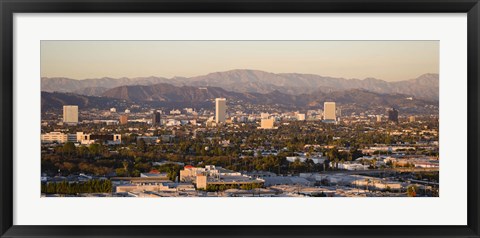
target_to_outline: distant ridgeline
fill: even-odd
[[[211,102],[216,98],[227,98],[230,103],[258,105],[274,105],[287,109],[302,109],[317,108],[326,101],[334,101],[344,105],[354,105],[360,110],[373,107],[396,107],[416,113],[429,114],[438,112],[438,99],[439,91],[438,74],[425,74],[415,79],[392,82],[369,78],[363,80],[336,78],[305,74],[276,74],[252,70],[233,70],[231,71],[214,73],[202,76],[187,78],[174,77],[170,79],[157,77],[137,78],[132,79],[126,78],[115,79],[109,78],[78,80],[63,78],[42,78],[42,111],[54,110],[68,104],[77,105],[81,108],[90,108],[107,109],[111,107],[120,107],[129,104],[137,104],[154,107],[176,108],[181,107],[199,107],[210,108],[215,105]]]
[[[424,74],[414,79],[392,82],[371,78],[361,79],[350,79],[327,77],[317,75],[292,73],[278,74],[255,70],[232,70],[230,71],[213,73],[206,75],[188,78],[182,77],[167,78],[157,77],[123,78],[103,78],[78,80],[66,78],[41,78],[41,90],[49,92],[70,92],[83,95],[96,96],[100,96],[110,89],[122,86],[135,85],[152,85],[164,83],[179,87],[183,86],[206,87],[210,86],[223,88],[228,91],[239,92],[261,93],[263,94],[277,91],[288,94],[295,95],[315,93],[319,91],[326,92],[347,90],[354,89],[364,89],[373,92],[380,93],[393,94],[397,93],[434,101],[438,101],[439,91],[439,74]]]

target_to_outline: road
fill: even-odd
[[[352,170],[354,171],[347,170],[327,171],[320,172],[320,174],[347,174],[351,175],[356,174],[370,174],[387,173],[408,172],[422,173],[423,172],[438,172],[440,168],[397,168],[393,169],[389,168],[390,169],[386,169],[366,170]]]

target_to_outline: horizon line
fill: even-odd
[[[62,78],[74,80],[78,81],[103,79],[107,78],[112,79],[120,79],[124,78],[129,79],[152,78],[151,77],[168,79],[183,78],[188,79],[197,77],[206,76],[210,74],[219,73],[224,73],[234,71],[256,71],[273,74],[277,75],[288,74],[313,75],[328,78],[341,79],[348,80],[361,80],[374,79],[384,81],[389,83],[392,82],[397,82],[406,81],[419,78],[424,75],[439,75],[439,73],[428,72],[421,74],[414,78],[405,79],[393,81],[388,81],[383,79],[372,77],[366,77],[362,79],[360,78],[348,78],[344,77],[326,76],[318,74],[308,73],[291,72],[287,73],[277,73],[263,70],[255,69],[240,69],[236,68],[238,69],[234,69],[223,71],[216,71],[205,74],[198,75],[189,77],[181,76],[176,75],[172,77],[156,76],[155,75],[143,76],[128,77],[124,76],[118,77],[105,76],[88,78],[79,79],[66,76],[41,76],[40,79],[47,78]]]

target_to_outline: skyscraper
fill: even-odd
[[[63,122],[69,124],[74,124],[78,123],[78,106],[76,105],[64,105],[63,108]]]
[[[324,120],[330,120],[336,121],[336,109],[335,102],[325,102],[324,105]]]
[[[388,110],[388,120],[393,122],[398,123],[398,110],[394,109],[396,108],[392,108]]]
[[[152,115],[152,125],[161,125],[161,113],[158,111],[154,111]]]
[[[224,98],[216,98],[215,100],[216,106],[215,121],[217,124],[220,123],[224,123],[226,119],[226,108],[227,110],[226,103],[226,99]]]

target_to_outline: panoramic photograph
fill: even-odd
[[[439,41],[41,41],[41,197],[202,197],[406,197],[439,197]]]

